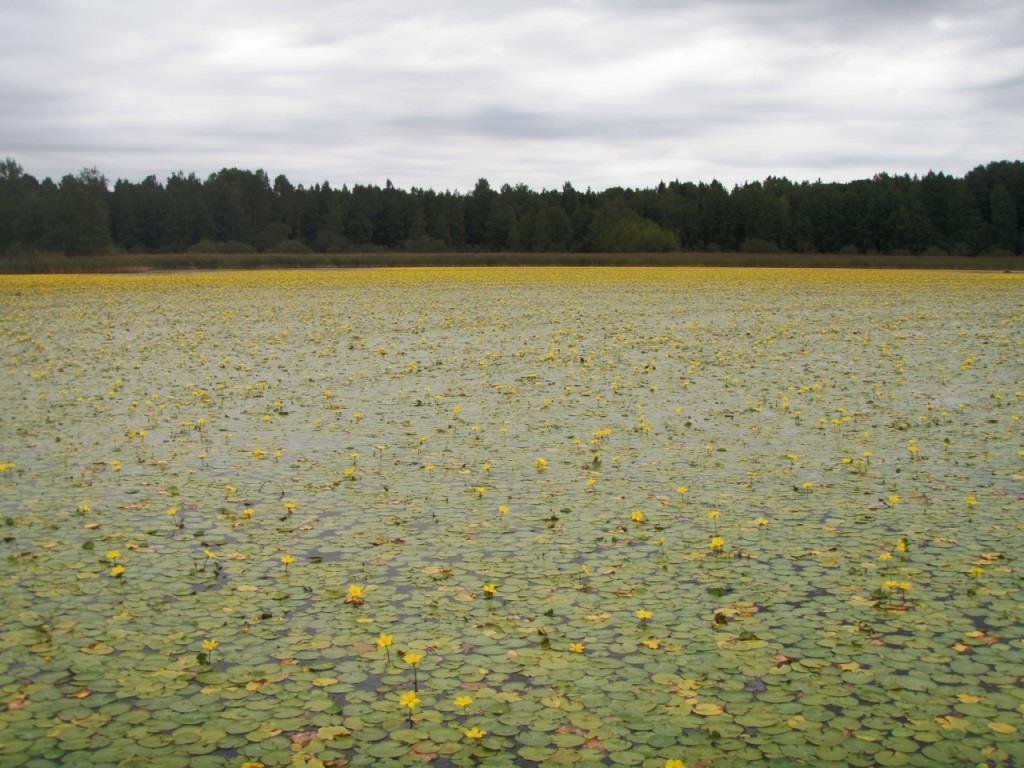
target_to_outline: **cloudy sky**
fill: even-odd
[[[5,34],[0,53],[0,156],[12,156],[39,178],[95,165],[110,178],[163,177],[178,169],[205,175],[224,166],[265,169],[298,182],[377,183],[467,190],[482,175],[493,184],[525,182],[534,187],[652,185],[662,179],[721,180],[729,184],[773,174],[798,179],[848,180],[882,171],[920,173],[932,169],[960,174],[991,159],[1024,159],[1024,4],[1017,0],[693,0],[451,1],[246,0],[242,1],[7,0],[0,9]]]

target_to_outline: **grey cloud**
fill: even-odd
[[[790,0],[769,3],[752,0],[512,2],[403,1],[377,4],[315,0],[284,6],[272,0],[232,3],[183,0],[180,4],[49,1],[2,10],[11,43],[0,50],[0,98],[7,108],[0,126],[0,155],[14,155],[31,173],[55,175],[96,164],[110,176],[139,177],[182,169],[205,174],[225,165],[264,168],[299,182],[380,183],[389,176],[398,184],[467,189],[479,176],[552,188],[568,178],[581,187],[654,183],[660,178],[744,180],[774,173],[799,178],[852,178],[880,171],[923,172],[933,167],[959,173],[990,159],[1021,156],[1024,143],[1014,128],[1024,115],[1023,7],[1011,2]]]

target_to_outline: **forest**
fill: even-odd
[[[840,183],[771,177],[727,189],[722,183],[662,182],[651,188],[576,189],[569,181],[560,189],[536,191],[523,184],[494,187],[481,178],[470,192],[399,189],[392,184],[333,187],[329,182],[296,186],[281,174],[272,179],[265,171],[225,168],[202,179],[194,174],[175,173],[162,182],[152,175],[138,182],[120,179],[112,184],[95,168],[40,182],[11,158],[0,164],[0,255],[17,258],[36,253],[82,256],[124,253],[175,253],[516,252],[642,253],[679,251],[768,253],[917,254],[964,256],[1020,254],[1024,240],[1024,163],[1005,161],[978,166],[962,177],[933,172],[920,176],[878,174],[869,179]]]

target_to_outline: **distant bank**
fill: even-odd
[[[127,254],[70,257],[59,254],[34,254],[0,259],[0,273],[104,273],[187,270],[287,268],[342,268],[460,266],[706,266],[931,269],[1006,271],[1024,271],[1024,256],[1006,255],[959,256],[920,254],[838,254],[707,252],[630,253],[445,252],[431,253],[408,252],[350,253],[260,253],[214,254],[193,253]]]

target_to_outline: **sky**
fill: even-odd
[[[888,173],[964,172],[992,160],[1024,159],[1024,4],[1018,0],[574,0],[569,2],[413,0],[386,2],[248,0],[244,2],[116,0],[0,0],[4,44],[0,49],[0,152],[40,179],[96,166],[111,180],[186,171],[203,177],[224,167],[260,168],[298,183],[378,184],[468,191],[484,176],[494,185],[524,183],[539,188],[647,186],[674,179],[735,184],[771,176],[842,181]]]

